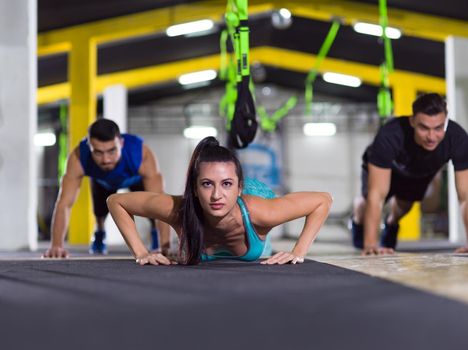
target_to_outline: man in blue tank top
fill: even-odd
[[[163,192],[163,181],[155,156],[139,136],[127,134],[121,134],[116,123],[108,119],[99,119],[90,126],[88,134],[71,153],[68,158],[66,171],[63,177],[59,193],[54,210],[51,228],[51,247],[44,253],[44,257],[68,257],[68,252],[63,246],[64,240],[68,225],[70,211],[77,197],[84,176],[88,176],[91,181],[94,214],[96,218],[97,228],[90,249],[90,253],[103,254],[107,252],[105,241],[104,221],[108,213],[106,201],[108,196],[123,188],[128,188],[133,191]],[[150,220],[151,226],[152,250],[167,249],[169,244],[169,227],[162,222],[158,222],[161,239],[159,237],[154,220]]]

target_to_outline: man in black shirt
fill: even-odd
[[[394,118],[381,127],[373,142],[366,150],[363,156],[362,173],[362,196],[355,200],[352,222],[353,245],[361,249],[364,255],[385,254],[393,254],[396,246],[399,220],[411,209],[414,202],[422,200],[428,186],[436,174],[451,159],[455,169],[456,186],[465,225],[465,232],[468,232],[468,135],[458,124],[448,119],[445,101],[437,94],[432,93],[420,96],[413,102],[413,116]],[[382,209],[387,200],[391,209],[386,219],[379,247],[378,238]],[[457,249],[457,252],[468,253],[468,245]]]

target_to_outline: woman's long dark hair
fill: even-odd
[[[182,224],[182,229],[180,249],[180,254],[185,262],[190,265],[199,263],[203,249],[204,236],[203,229],[204,218],[202,209],[198,199],[195,195],[197,181],[200,171],[200,164],[203,162],[230,162],[234,163],[239,181],[239,187],[243,182],[243,175],[241,166],[239,160],[233,152],[226,148],[220,145],[216,138],[212,137],[206,137],[197,145],[192,155],[187,172],[185,189],[182,203],[179,214]]]

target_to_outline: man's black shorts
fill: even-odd
[[[97,217],[104,217],[109,213],[106,201],[109,196],[117,192],[116,190],[111,191],[106,189],[97,183],[95,180],[91,179],[91,186],[93,203],[94,215]],[[144,187],[142,181],[141,181],[136,184],[129,187],[130,191],[144,191]]]
[[[428,187],[435,175],[421,178],[412,178],[404,177],[393,171],[392,170],[390,189],[385,201],[388,201],[393,195],[398,199],[404,200],[410,202],[421,201],[424,197]],[[367,198],[368,190],[368,170],[363,168],[361,172],[361,192],[364,198]]]

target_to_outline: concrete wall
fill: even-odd
[[[345,104],[338,113],[328,110],[336,115],[321,116],[319,121],[333,121],[338,127],[337,135],[327,137],[310,137],[303,134],[302,127],[305,122],[311,121],[310,117],[304,117],[300,114],[290,115],[281,123],[280,131],[273,134],[259,133],[253,143],[266,146],[275,151],[280,169],[282,184],[274,189],[279,193],[286,191],[328,191],[334,196],[332,215],[347,216],[351,209],[353,198],[360,192],[360,170],[362,153],[375,134],[375,116],[369,106],[347,108]],[[166,192],[180,195],[183,191],[187,166],[192,152],[198,141],[184,138],[182,131],[187,122],[187,118],[177,113],[177,108],[156,106],[129,110],[129,131],[143,136],[145,141],[156,154],[165,179]],[[216,126],[220,134],[218,138],[223,142],[225,135],[223,129],[223,121],[219,116],[190,119],[190,123]],[[269,163],[264,154],[256,155],[252,151],[245,160],[244,151],[240,151],[239,156],[244,165],[248,157],[249,166],[256,162],[262,167]],[[287,225],[283,229],[287,234],[293,236],[300,233],[302,221],[298,220]],[[142,233],[147,229],[142,227]]]
[[[468,66],[465,61],[468,56],[468,38],[449,37],[446,42],[446,71],[447,97],[449,116],[468,131]],[[462,222],[462,220],[454,184],[454,176],[453,167],[449,167],[449,237],[451,242],[461,243],[466,242],[465,228]]]
[[[0,249],[17,249],[28,248],[33,250],[37,248],[37,226],[36,221],[37,199],[36,164],[33,138],[36,131],[37,117],[36,94],[37,79],[36,56],[36,0],[0,0],[0,151],[0,221],[1,225],[0,234]]]

